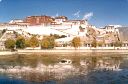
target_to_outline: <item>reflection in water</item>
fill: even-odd
[[[128,73],[128,72],[127,68],[124,69],[122,65],[123,64],[126,68],[126,63],[125,65],[124,60],[126,60],[127,56],[123,57],[119,56],[104,56],[106,57],[100,56],[91,57],[83,56],[70,56],[72,57],[66,56],[53,56],[35,55],[19,55],[17,56],[12,56],[0,57],[0,73],[5,75],[11,78],[18,79],[20,79],[33,82],[41,82],[52,81],[55,83],[60,84],[116,84],[114,83],[119,84],[117,81],[121,83],[126,84],[128,83],[128,74],[125,73]],[[64,59],[70,60],[71,63],[59,63]],[[49,83],[49,84],[53,84],[54,83]],[[119,67],[122,66],[122,68]]]

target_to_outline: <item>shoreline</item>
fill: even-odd
[[[0,51],[0,55],[6,55],[21,54],[82,54],[80,53],[85,54],[94,54],[98,53],[107,54],[128,54],[128,49],[118,49],[120,50],[114,49],[75,49],[77,50],[73,49],[58,49],[44,50],[28,50],[24,49],[26,50],[19,50],[14,52],[8,51]]]
[[[11,55],[16,54],[16,52],[6,51],[0,51],[0,56],[3,55]]]

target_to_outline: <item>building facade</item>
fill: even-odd
[[[48,16],[44,16],[46,15],[42,16],[30,16],[25,18],[24,22],[28,23],[30,25],[46,25],[46,26],[51,24],[54,20],[52,17]]]

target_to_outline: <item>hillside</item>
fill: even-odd
[[[82,40],[87,41],[89,44],[90,42],[89,41],[93,42],[91,41],[96,40],[98,42],[102,42],[109,43],[121,40],[118,38],[118,37],[117,33],[112,32],[101,34],[102,31],[99,31],[92,28],[89,28],[87,31],[87,33],[86,38],[82,38]]]
[[[128,42],[128,27],[120,27],[118,28],[120,33],[120,37],[122,41],[126,41],[127,40]]]

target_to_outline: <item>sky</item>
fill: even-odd
[[[63,15],[69,17],[67,18],[72,20],[75,19],[83,19],[83,20],[87,19],[89,22],[91,24],[97,27],[102,27],[108,25],[119,25],[128,26],[128,0],[0,0],[0,22],[8,22],[13,19],[23,19],[28,16],[39,15],[46,15],[54,17],[56,16]]]

